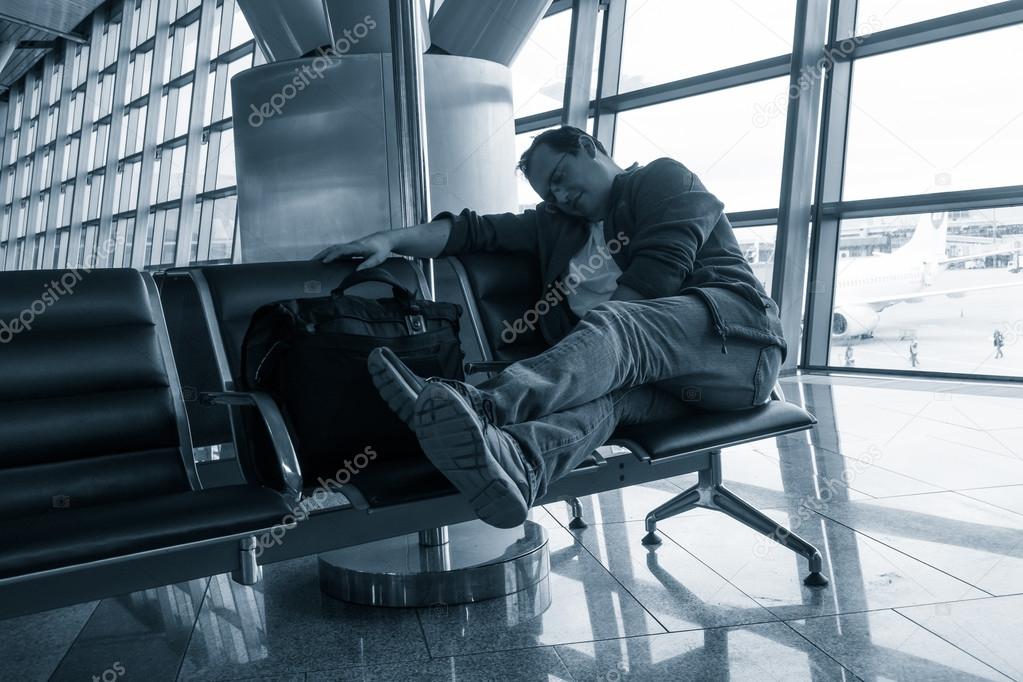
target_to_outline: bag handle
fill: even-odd
[[[391,285],[394,297],[409,303],[416,299],[416,294],[410,290],[391,273],[380,267],[364,270],[357,270],[351,273],[331,292],[331,296],[339,296],[347,289],[358,284],[366,282],[376,282]]]

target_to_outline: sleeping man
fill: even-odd
[[[667,157],[623,170],[608,156],[600,142],[577,128],[566,126],[537,135],[518,166],[543,201],[521,214],[480,215],[467,208],[457,215],[445,211],[424,225],[375,233],[356,241],[327,248],[315,257],[325,262],[355,256],[366,257],[359,269],[376,266],[393,253],[428,258],[475,252],[526,252],[538,259],[545,294],[531,312],[550,348],[534,357],[514,363],[480,385],[415,376],[389,349],[375,349],[368,364],[375,383],[388,405],[413,429],[426,455],[466,498],[483,521],[503,529],[523,523],[533,502],[543,496],[551,482],[569,472],[609,438],[616,426],[685,417],[693,409],[741,411],[768,401],[786,351],[777,309],[745,260],[720,201],[682,164]],[[522,319],[506,321],[502,334],[508,343],[527,326]]]

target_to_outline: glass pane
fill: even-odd
[[[626,167],[635,162],[645,164],[659,157],[670,157],[684,164],[699,176],[707,188],[725,203],[726,211],[752,210],[777,207],[779,199],[788,87],[787,77],[766,81],[625,112],[619,113],[613,157],[620,166]]]
[[[911,215],[841,221],[830,364],[840,366],[1015,376],[1023,375],[1023,314],[1023,206],[933,214]]]
[[[1018,64],[1023,62],[1023,34],[1018,26],[1007,28],[858,60],[854,69],[843,199],[896,196],[1007,185],[1023,184],[1023,115],[1023,71],[1013,68],[988,68],[993,64]],[[891,74],[913,74],[913,78],[893,78]]]
[[[69,237],[69,229],[64,229],[59,232],[57,236],[56,245],[53,261],[51,267],[56,268],[61,268],[65,266],[68,251]]]
[[[253,36],[241,11],[236,7],[232,24],[230,47],[233,48],[253,39]]]
[[[873,30],[887,29],[988,5],[996,4],[1002,0],[858,0],[857,11],[857,34],[871,32],[867,27],[873,25]]]
[[[630,0],[625,26],[620,83],[620,93],[790,53],[794,31],[795,0],[731,0],[727,2],[698,2],[691,0]]]
[[[188,130],[189,118],[192,94],[192,84],[190,83],[177,89],[177,103],[174,124],[167,126],[169,133],[168,138],[175,137],[186,134]]]
[[[163,245],[161,263],[172,264],[174,263],[178,232],[178,224],[179,210],[175,208],[166,211],[166,216],[163,235]]]
[[[26,154],[30,154],[34,152],[36,145],[36,137],[37,123],[34,119],[29,125],[26,135],[25,144],[25,148]]]
[[[228,69],[225,96],[225,101],[223,113],[224,118],[233,117],[232,102],[231,79],[240,72],[251,67],[253,58],[252,55],[247,55],[228,64]]]
[[[213,213],[209,260],[231,259],[232,254],[235,223],[236,197],[232,196],[213,201]]]
[[[63,64],[57,63],[54,67],[51,79],[51,88],[49,100],[50,105],[59,101],[63,82]]]
[[[233,130],[229,129],[224,131],[220,134],[220,145],[216,185],[216,189],[232,186],[236,185],[235,154],[233,135]]]
[[[194,70],[196,61],[197,51],[197,41],[199,25],[199,21],[195,21],[184,28],[182,58],[180,68],[176,75],[179,75]]]
[[[773,278],[774,256],[777,229],[776,225],[738,228],[734,230],[738,243],[755,274],[764,286],[765,290],[770,294]]]
[[[69,225],[71,221],[71,213],[73,202],[74,186],[72,182],[71,184],[63,185],[58,194],[58,208],[57,212],[59,225],[64,226]]]
[[[119,38],[121,22],[110,25],[107,35],[106,54],[106,58],[102,65],[106,66],[116,61],[119,47]]]
[[[540,21],[511,66],[513,78],[513,104],[516,117],[562,108],[563,103],[570,31],[571,12],[565,11]]]
[[[184,167],[186,146],[182,145],[170,150],[165,150],[163,154],[163,164],[167,167],[169,174],[169,184],[168,195],[161,200],[172,200],[181,198],[184,173]]]

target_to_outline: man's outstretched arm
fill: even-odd
[[[434,258],[440,255],[449,239],[453,222],[445,216],[429,222],[404,229],[388,230],[374,233],[354,241],[329,247],[316,254],[313,259],[326,263],[345,258],[362,256],[366,259],[356,268],[360,270],[375,267],[388,258],[392,253],[421,258]]]

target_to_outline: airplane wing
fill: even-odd
[[[890,306],[903,302],[910,303],[919,302],[925,299],[939,296],[956,297],[961,297],[974,292],[1013,287],[1023,286],[1023,278],[1018,282],[1013,282],[947,289],[928,290],[891,297],[854,300],[842,300],[841,306],[867,306],[878,312]]]

